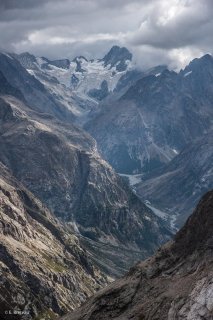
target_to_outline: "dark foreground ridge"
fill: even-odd
[[[126,276],[115,282],[88,300],[80,309],[73,313],[64,317],[63,320],[107,320],[111,319],[122,320],[161,320],[165,319],[170,320],[178,319],[197,320],[204,319],[209,320],[213,319],[213,283],[212,283],[213,271],[213,191],[206,194],[199,203],[194,213],[190,216],[185,225],[177,234],[174,240],[166,244],[152,257],[132,268]]]

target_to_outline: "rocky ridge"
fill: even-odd
[[[75,58],[71,61],[67,59],[57,60],[51,61],[44,57],[39,58],[26,53],[18,55],[13,55],[29,73],[33,75],[40,81],[41,81],[48,90],[54,92],[54,94],[60,101],[63,105],[63,99],[59,99],[63,92],[66,92],[67,97],[65,105],[69,104],[70,99],[73,99],[72,103],[75,104],[76,99],[78,103],[82,99],[86,108],[86,110],[93,111],[97,105],[97,103],[107,97],[115,88],[119,80],[128,70],[132,69],[132,54],[125,48],[115,46],[101,59],[87,60],[85,57],[81,56]],[[54,86],[49,86],[49,82],[54,83]],[[93,93],[96,91],[100,91],[98,95]],[[79,111],[84,113],[84,109]],[[101,94],[102,90],[105,94]]]

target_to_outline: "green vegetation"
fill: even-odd
[[[56,272],[60,272],[67,271],[67,269],[68,269],[66,265],[54,260],[50,257],[44,253],[42,251],[41,253],[42,255],[45,260],[46,263],[45,263],[47,267],[48,267],[54,271]]]
[[[51,309],[47,309],[49,310],[46,310],[40,313],[34,320],[52,320],[57,318],[57,316]]]

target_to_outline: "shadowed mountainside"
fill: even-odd
[[[213,190],[202,198],[193,214],[189,218],[184,226],[177,234],[174,240],[165,245],[152,257],[130,269],[126,276],[115,282],[92,297],[77,311],[64,317],[63,320],[97,320],[101,319],[106,320],[112,319],[121,320],[133,319],[134,320],[172,320],[176,319],[191,320],[198,320],[202,319],[211,320],[213,312],[213,286],[212,282],[213,270]]]

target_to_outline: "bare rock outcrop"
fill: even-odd
[[[68,311],[72,310],[82,303],[86,298],[106,284],[106,277],[102,275],[98,269],[92,264],[85,251],[81,246],[76,236],[66,229],[46,207],[19,183],[11,175],[5,167],[0,162],[0,319],[32,319],[44,316],[48,314],[52,316],[62,315]]]

